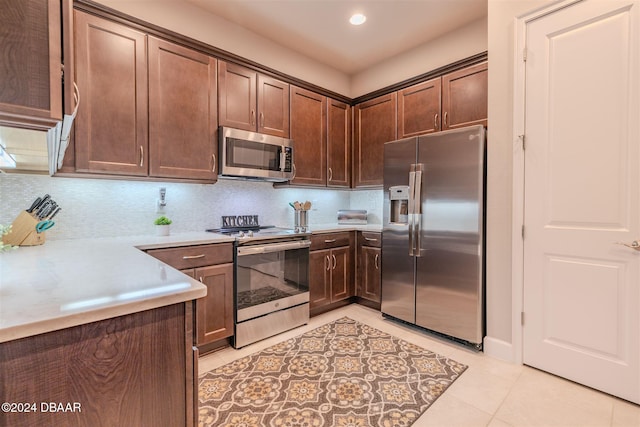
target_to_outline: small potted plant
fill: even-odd
[[[168,236],[170,233],[170,225],[172,222],[170,219],[165,216],[159,216],[154,222],[154,223],[156,227],[156,234],[159,236]]]

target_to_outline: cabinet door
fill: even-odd
[[[288,138],[290,134],[290,126],[289,119],[290,115],[289,92],[289,84],[263,75],[258,75],[258,93],[257,97],[258,101],[257,107],[258,115],[258,126],[257,128],[258,132],[281,137]]]
[[[62,119],[61,36],[60,4],[58,0],[0,0],[0,95],[0,124],[16,125],[36,129],[47,129],[55,125],[56,121]]]
[[[381,277],[380,262],[381,249],[373,247],[363,246],[362,245],[360,255],[359,271],[358,296],[380,304],[381,291],[380,290]]]
[[[256,83],[257,73],[244,67],[222,61],[218,62],[218,79],[219,91],[218,96],[219,122],[221,126],[225,126],[252,131],[256,131]]]
[[[385,142],[396,140],[396,116],[397,107],[396,102],[397,96],[395,92],[365,102],[355,106],[354,159],[354,187],[364,187],[379,186],[383,184],[383,146]]]
[[[328,113],[327,168],[327,186],[332,187],[349,187],[351,183],[351,110],[348,104],[338,101],[330,99],[328,103]]]
[[[442,112],[443,110],[442,125],[443,130],[479,124],[487,126],[488,108],[488,72],[487,63],[485,62],[442,76],[443,97]]]
[[[234,335],[233,290],[233,264],[222,264],[213,266],[199,268],[195,270],[195,278],[203,283],[207,288],[207,296],[196,300],[196,328],[197,344],[201,345]]]
[[[310,302],[310,309],[320,307],[331,303],[331,264],[330,250],[310,251],[309,258],[309,280]]]
[[[326,158],[326,97],[317,94],[307,90],[292,86],[291,91],[291,137],[295,143],[294,161],[295,167],[295,177],[291,182],[295,184],[326,185]]]
[[[75,123],[76,135],[75,140],[76,170],[84,172],[101,172],[128,175],[147,175],[148,137],[148,111],[146,35],[123,25],[80,12],[75,10],[76,46],[76,81],[82,98]]]
[[[353,280],[351,262],[352,264],[351,252],[351,248],[349,247],[332,249],[330,254],[331,268],[331,302],[343,300],[352,296],[353,294]]]
[[[441,78],[440,77],[409,87],[398,92],[398,139],[402,138],[439,131],[440,130],[441,82]]]
[[[216,60],[206,55],[153,37],[149,37],[149,159],[150,175],[155,177],[200,179],[212,181],[216,180],[215,164],[217,149],[217,115]]]

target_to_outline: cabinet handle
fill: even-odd
[[[185,260],[197,259],[204,258],[205,256],[205,254],[198,254],[200,255],[183,256],[182,259]]]
[[[329,174],[328,181],[332,181],[332,170],[331,166],[328,170]]]
[[[434,129],[437,130],[438,130],[438,119],[439,115],[437,112],[434,117]]]
[[[447,126],[447,121],[448,113],[449,112],[445,111],[443,117],[443,128],[446,128]]]
[[[376,238],[365,237],[366,242],[367,241],[376,242],[379,240]]]
[[[140,161],[139,166],[142,167],[143,167],[144,163],[144,149],[142,145],[140,147]]]
[[[326,239],[325,238],[324,243],[332,243],[336,242],[336,239]]]
[[[260,127],[263,128],[264,128],[264,114],[262,111],[260,114]]]
[[[200,275],[199,280],[201,283],[204,283],[202,275],[201,277]]]
[[[336,262],[336,258],[334,254],[332,254],[333,264],[332,269],[334,269],[335,271],[337,260]]]
[[[326,269],[328,272],[331,268],[331,261],[328,254],[327,256],[326,254],[325,261],[326,259],[325,266],[326,264]]]
[[[250,122],[251,120],[251,125],[255,125],[255,110],[252,109],[251,111],[251,115]]]
[[[296,167],[294,162],[292,165],[293,170],[293,174],[291,178],[292,181],[296,176],[296,171],[297,173]]]
[[[378,270],[379,268],[379,254],[376,254],[374,260],[375,269]]]
[[[214,154],[212,154],[212,161],[213,163],[212,170],[210,171],[215,172],[216,168],[216,155]]]

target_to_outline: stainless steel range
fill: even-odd
[[[307,323],[309,319],[309,250],[310,242],[308,233],[297,233],[292,229],[258,225],[257,215],[223,218],[223,227],[219,229],[206,230],[226,234],[235,237],[235,328],[234,347],[239,348],[263,339]]]

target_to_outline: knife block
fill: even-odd
[[[36,233],[36,225],[40,222],[25,211],[21,211],[17,218],[13,222],[11,232],[4,236],[2,236],[2,241],[6,244],[17,246],[32,246],[44,244],[46,240],[44,232],[40,233]]]

